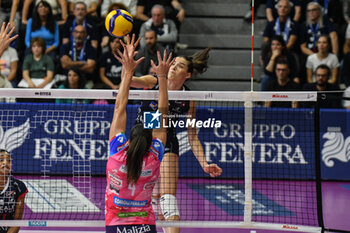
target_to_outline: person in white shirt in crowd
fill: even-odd
[[[18,65],[18,55],[16,49],[12,48],[13,47],[8,47],[4,52],[0,58],[0,73],[2,77],[3,77],[12,84],[12,87],[16,87],[16,77]]]
[[[307,83],[312,83],[316,81],[316,78],[315,73],[316,69],[319,65],[324,64],[328,66],[330,68],[331,72],[331,78],[327,81],[332,84],[338,83],[337,82],[338,72],[340,64],[336,55],[332,53],[330,53],[330,48],[331,44],[330,37],[327,35],[321,35],[318,40],[317,43],[317,48],[318,52],[307,57],[306,65],[307,71]]]
[[[0,31],[0,56],[2,56],[9,46],[11,42],[15,40],[18,36],[17,34],[13,36],[12,36],[15,31],[15,27],[13,23],[10,23],[12,22],[6,24],[4,23],[3,22]],[[0,88],[11,88],[12,86],[10,82],[4,78],[5,77],[0,76]],[[16,101],[12,98],[5,97],[1,98],[0,97],[0,102],[14,102]]]

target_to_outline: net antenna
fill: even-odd
[[[252,13],[251,28],[251,91],[254,91],[254,37],[255,29],[254,25],[255,19],[255,12],[254,0],[251,0],[252,5],[251,8]]]

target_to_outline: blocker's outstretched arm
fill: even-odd
[[[123,64],[122,73],[122,80],[120,86],[115,103],[113,119],[111,125],[109,136],[110,141],[117,133],[125,132],[127,116],[126,112],[126,108],[128,101],[129,91],[132,78],[134,73],[137,66],[144,58],[144,56],[136,61],[135,62],[134,58],[136,54],[135,50],[140,40],[140,37],[135,43],[135,35],[133,35],[131,42],[129,35],[126,38],[126,45],[121,41],[124,48],[124,52],[122,54],[118,49],[119,58],[117,55],[116,58]]]
[[[161,115],[161,128],[159,129],[154,129],[153,132],[153,137],[157,137],[158,138],[162,141],[164,145],[166,145],[167,135],[166,130],[167,132],[166,128],[164,128],[162,124],[164,119],[168,113],[168,98],[167,79],[167,75],[171,65],[174,61],[174,59],[172,60],[171,61],[172,55],[171,53],[167,59],[167,52],[165,49],[164,52],[163,59],[162,59],[159,51],[157,52],[158,62],[158,66],[156,66],[153,60],[151,60],[151,64],[153,68],[156,72],[158,78],[159,84],[158,106],[158,110],[160,111]]]

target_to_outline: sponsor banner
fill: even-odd
[[[203,128],[197,129],[199,138],[202,143],[206,158],[209,163],[215,163],[224,169],[221,177],[230,178],[244,178],[244,138],[250,133],[253,139],[252,149],[253,151],[253,178],[283,178],[312,179],[315,177],[314,140],[314,112],[309,109],[300,109],[254,108],[253,113],[253,124],[251,132],[244,132],[244,108],[218,107],[216,108],[198,108],[197,115],[200,120],[211,119],[220,119],[222,123],[221,128]],[[188,141],[188,133],[186,129],[177,133],[179,139],[180,157],[181,164],[192,164],[180,168],[180,176],[194,176],[199,173],[202,176],[207,176],[200,167],[194,156],[187,156],[192,153],[190,145]]]
[[[323,179],[350,180],[350,172],[349,174],[350,166],[350,110],[330,109],[323,109],[320,114],[320,131],[321,163],[321,173]]]
[[[6,104],[2,103],[0,106],[0,147],[12,152],[13,160],[13,173],[40,174],[46,175],[57,174],[83,176],[94,174],[106,174],[106,161],[108,157],[109,149],[108,142],[109,132],[113,111],[113,106],[105,105],[80,105],[36,103],[26,103]]]
[[[0,148],[10,150],[13,155],[13,172],[18,173],[34,174],[95,175],[106,175],[106,161],[109,155],[108,136],[114,105],[89,105],[39,104],[25,103],[9,104],[1,103],[0,108]],[[197,128],[198,137],[202,143],[206,158],[209,163],[216,163],[223,168],[222,178],[244,178],[244,137],[250,134],[253,138],[253,178],[289,178],[314,179],[315,173],[314,111],[307,109],[278,109],[254,108],[252,132],[244,133],[244,108],[238,107],[211,107],[199,106],[197,110],[196,120],[210,126],[216,122],[221,121],[221,127],[205,127]],[[349,170],[349,164],[348,139],[350,135],[347,122],[350,118],[346,110],[321,110],[321,134],[322,170],[324,178],[335,179],[350,179]],[[203,171],[192,152],[189,141],[187,128],[178,128],[177,135],[179,142],[179,171],[181,177],[203,177],[208,176]],[[126,135],[127,137],[136,117],[137,106],[128,106],[127,112],[128,116]]]

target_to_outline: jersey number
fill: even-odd
[[[132,184],[129,184],[128,189],[133,190],[131,192],[131,196],[134,196],[135,195],[136,185]]]

